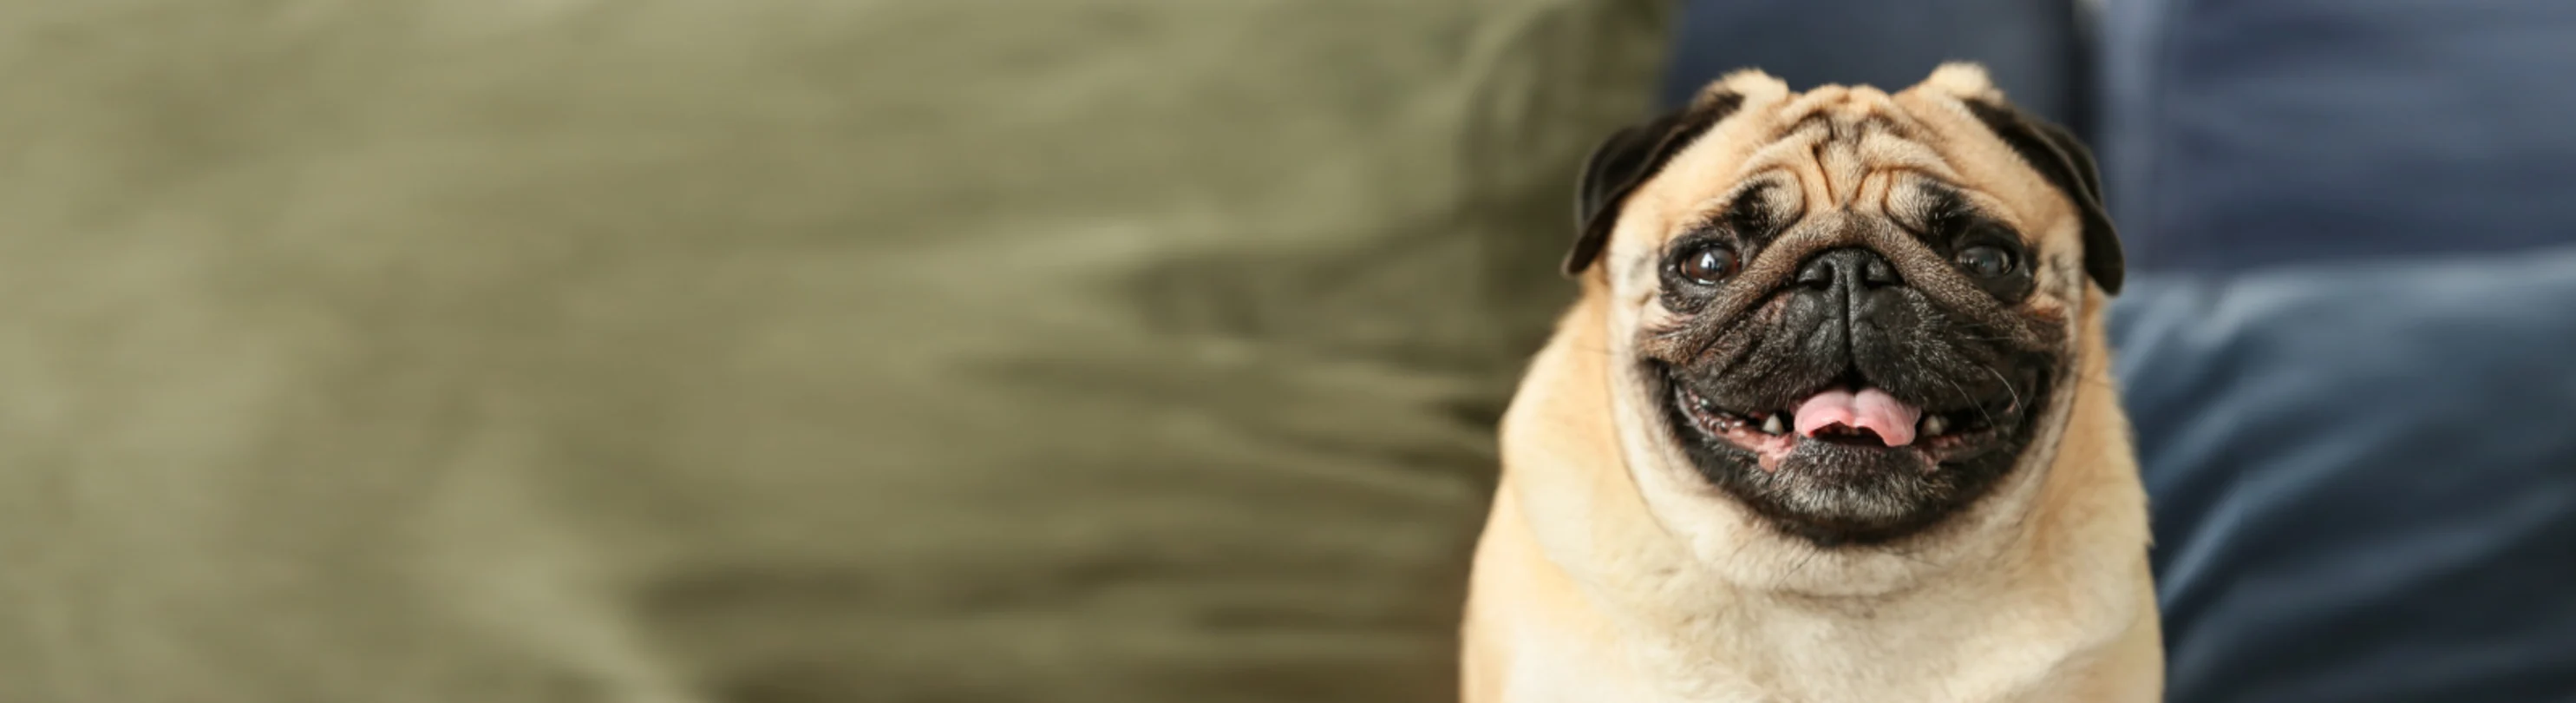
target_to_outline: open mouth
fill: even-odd
[[[2013,407],[2001,413],[1980,406],[1928,411],[1872,386],[1847,384],[1821,389],[1789,407],[1755,410],[1724,409],[1681,384],[1674,384],[1674,400],[1688,422],[1703,435],[1754,453],[1762,470],[1774,471],[1804,442],[1817,442],[1858,449],[1872,449],[1916,455],[1928,471],[1943,462],[1981,451],[1998,437],[1996,429]]]

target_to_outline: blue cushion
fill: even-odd
[[[1974,60],[1986,64],[1996,83],[2022,107],[2061,123],[2082,124],[2085,53],[2073,0],[1687,0],[1675,25],[1677,34],[1663,95],[1666,105],[1680,105],[1706,83],[1736,68],[1759,67],[1802,90],[1824,83],[1867,84],[1893,90],[1920,82],[1936,65],[1949,60]]]
[[[2520,249],[2576,241],[2576,148],[2576,3],[2524,0],[2119,0],[2111,3],[2104,28],[2102,142],[2114,215],[2122,225],[2133,270],[2231,270],[2293,262]]]
[[[2154,551],[2169,651],[2170,700],[2191,703],[2319,703],[2576,700],[2576,374],[2569,369],[2576,338],[2576,247],[2393,265],[2287,267],[2240,275],[2170,274],[2138,277],[2113,311],[2118,368],[2135,424],[2159,542]]]

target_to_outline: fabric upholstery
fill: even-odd
[[[2141,278],[2116,309],[2124,379],[2154,504],[2173,701],[2206,702],[2566,700],[2576,691],[2576,445],[2562,428],[2576,415],[2576,379],[2564,350],[2576,344],[2576,204],[2560,194],[2576,187],[2576,140],[2560,124],[2576,103],[2564,77],[2576,66],[2576,5],[2521,2],[2114,0],[2106,13],[2102,148],[2111,203]]]
[[[2567,79],[2576,63],[2576,4],[2509,0],[2113,0],[2104,26],[2102,140],[2110,204],[2128,242],[2131,265],[2141,270],[2236,270],[2282,264],[2465,252],[2502,252],[2576,242],[2576,200],[2562,195],[2576,188],[2576,135],[2563,126],[2576,101]]]
[[[2112,311],[2117,365],[2135,426],[2158,540],[2153,552],[2169,654],[2169,701],[2193,703],[2328,703],[2568,700],[2576,694],[2576,480],[2576,380],[2566,351],[2576,347],[2576,246],[2505,255],[2478,255],[2377,265],[2321,264],[2230,275],[2172,274],[2141,277]]]
[[[2090,124],[2088,38],[2075,0],[1910,0],[1904,3],[1869,0],[1684,0],[1674,27],[1673,61],[1661,92],[1666,105],[1681,105],[1702,86],[1729,71],[1749,67],[1763,68],[1801,90],[1825,83],[1869,84],[1893,91],[1920,81],[1939,63],[1969,59],[1986,65],[1995,83],[2023,108],[2081,131]]]
[[[1554,273],[1574,171],[1593,139],[1646,110],[1665,34],[1661,7],[1627,0],[812,2],[801,0],[137,0],[0,5],[0,320],[0,700],[66,703],[1425,701],[1449,696],[1463,567],[1493,479],[1491,424],[1521,359],[1569,290]]]

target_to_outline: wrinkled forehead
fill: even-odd
[[[1729,76],[1706,90],[1741,97],[1741,107],[1682,152],[1633,196],[1622,222],[1618,240],[1658,244],[1696,221],[1711,219],[1730,205],[1748,202],[1785,221],[1825,212],[1883,215],[1902,223],[1920,222],[1931,210],[1960,199],[2020,233],[2035,249],[2077,237],[2080,227],[2069,203],[1969,111],[1963,100],[1995,95],[1981,73],[1943,70],[1921,84],[1892,95],[1871,87],[1826,86],[1795,94],[1777,79],[1755,73]]]

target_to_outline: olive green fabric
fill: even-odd
[[[1491,424],[1525,354],[1567,293],[1550,268],[1565,240],[1571,175],[1593,138],[1642,111],[1661,46],[1661,7],[1637,0],[920,0],[42,0],[0,4],[0,534],[0,701],[45,703],[1081,701],[1400,701],[1449,697],[1462,570],[1492,478]]]

